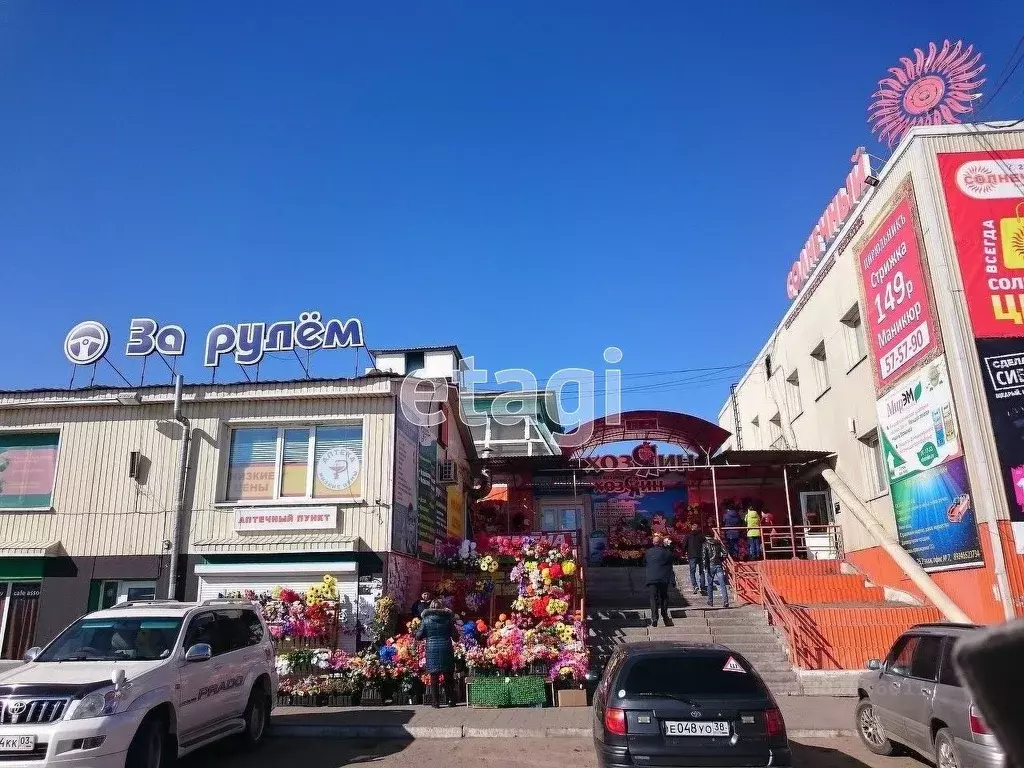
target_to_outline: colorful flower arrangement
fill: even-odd
[[[438,565],[451,570],[474,570],[479,566],[480,557],[477,552],[477,547],[476,543],[453,536],[449,536],[442,541],[438,549],[436,561]]]
[[[276,587],[269,592],[257,593],[252,590],[228,593],[220,596],[251,601],[260,607],[273,638],[278,641],[285,640],[308,639],[331,640],[336,633],[350,634],[355,632],[355,617],[348,611],[342,610],[338,599],[337,580],[329,574],[324,576],[321,582],[313,585],[304,593],[288,588]]]

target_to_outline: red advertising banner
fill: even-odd
[[[874,377],[877,390],[882,391],[925,359],[940,346],[919,234],[920,230],[912,185],[908,179],[894,196],[887,214],[874,228],[858,253],[858,266],[864,294],[864,321],[874,364]]]
[[[1024,150],[943,154],[937,156],[971,323],[975,338],[1001,338],[1024,337]]]

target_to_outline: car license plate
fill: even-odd
[[[35,735],[12,735],[10,736],[0,736],[0,752],[25,752],[34,750],[36,741]]]
[[[728,722],[722,721],[665,721],[665,736],[692,736],[715,737],[728,737],[730,733]]]

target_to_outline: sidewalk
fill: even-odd
[[[271,735],[288,737],[397,739],[436,738],[499,738],[590,737],[592,712],[590,708],[502,709],[472,709],[464,706],[436,710],[422,705],[392,707],[346,708],[319,707],[315,708],[286,707],[274,709]],[[853,735],[855,699],[823,696],[789,696],[778,699],[791,738],[830,738]]]

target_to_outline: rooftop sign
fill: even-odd
[[[204,367],[217,368],[225,355],[241,366],[257,365],[267,352],[287,352],[303,350],[333,349],[364,346],[362,325],[360,319],[352,318],[347,320],[327,319],[318,311],[301,312],[297,321],[255,322],[216,325],[205,334]],[[155,353],[170,357],[184,355],[187,333],[178,325],[162,325],[150,318],[132,318],[124,355],[128,357],[147,357]],[[85,321],[75,326],[66,337],[64,345],[65,357],[76,365],[94,364],[103,358],[109,346],[110,337],[106,328],[97,321]]]
[[[844,188],[839,189],[813,228],[796,262],[792,265],[786,281],[788,298],[793,299],[797,297],[818,263],[825,254],[829,246],[842,229],[868,190],[867,177],[871,175],[870,159],[864,149],[859,147],[852,158],[853,167],[847,177]]]

